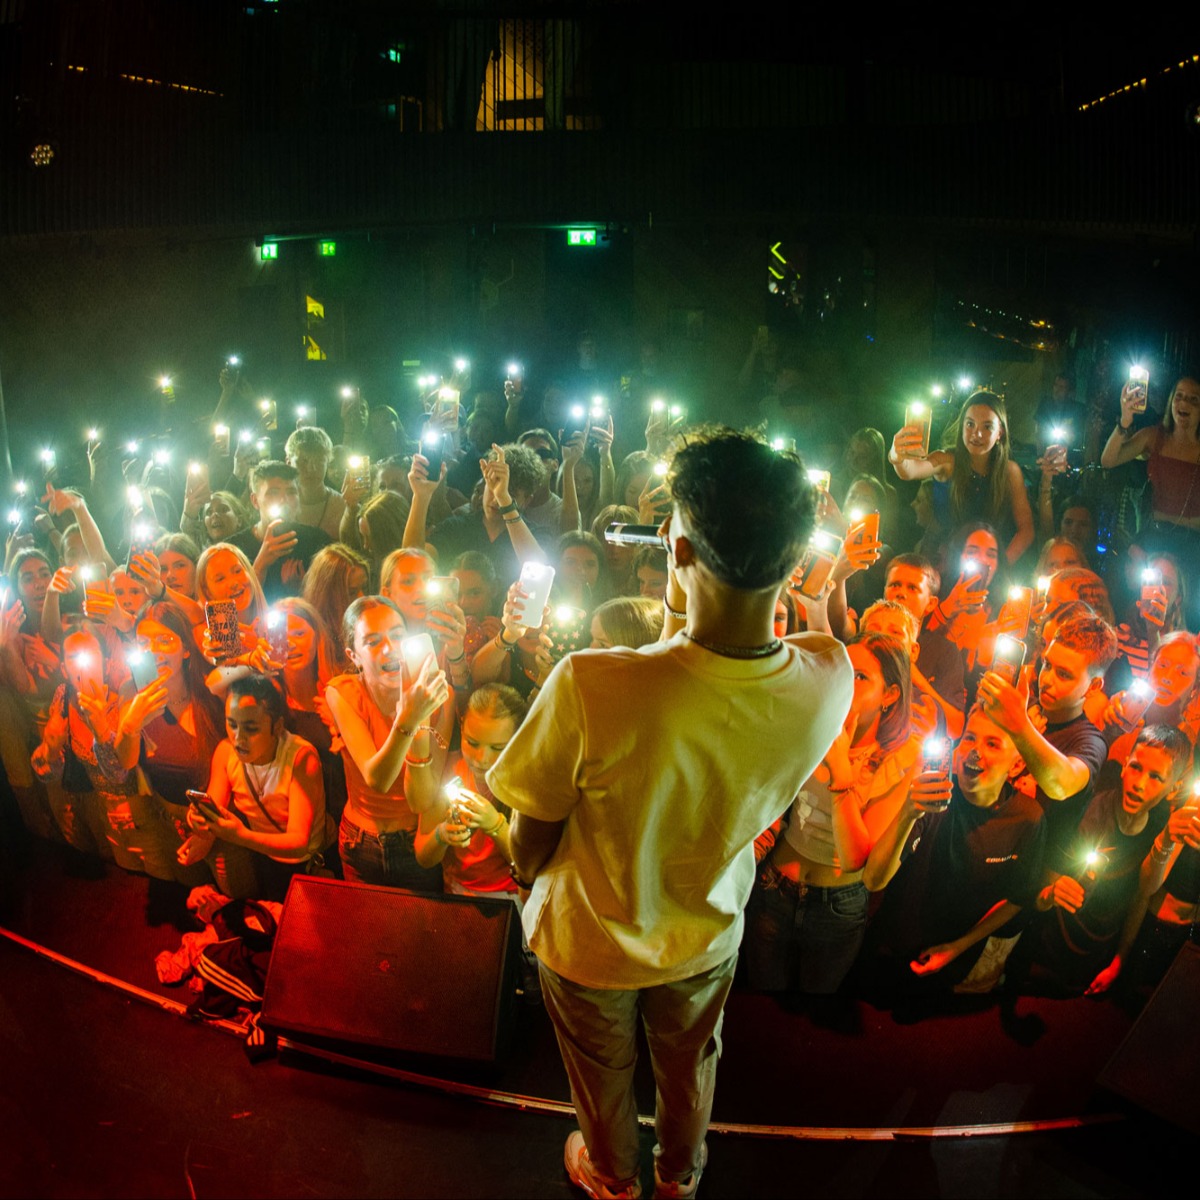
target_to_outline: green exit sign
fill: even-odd
[[[336,256],[337,250],[337,243],[334,241],[324,240],[319,243],[320,255],[324,257],[329,257]]]
[[[595,247],[597,240],[597,234],[595,229],[567,229],[567,246],[582,246]]]
[[[278,243],[272,242],[265,242],[261,245],[260,252],[261,260],[265,261],[270,260],[274,260],[278,258]]]

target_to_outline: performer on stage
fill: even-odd
[[[667,478],[675,510],[661,527],[671,551],[664,640],[632,650],[620,648],[572,653],[555,668],[525,721],[487,777],[494,794],[515,811],[510,840],[518,884],[532,891],[524,912],[525,931],[540,963],[544,1000],[555,1026],[581,1128],[566,1139],[565,1162],[572,1181],[592,1196],[640,1196],[638,1139],[633,1085],[637,1022],[644,1023],[657,1083],[655,1176],[658,1195],[693,1196],[704,1164],[723,1008],[731,984],[755,867],[753,840],[785,811],[841,729],[852,695],[852,671],[845,647],[823,634],[775,638],[772,619],[779,590],[803,553],[813,528],[815,497],[800,460],[750,435],[717,428],[691,435],[674,455]]]

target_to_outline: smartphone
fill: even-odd
[[[918,401],[906,405],[904,422],[905,426],[917,426],[922,432],[922,441],[918,457],[928,457],[930,445],[930,439],[932,416],[932,412],[929,406],[922,402]]]
[[[442,465],[448,455],[447,436],[442,432],[434,428],[427,428],[420,438],[420,452],[426,459],[428,463],[428,478],[435,481],[439,479]]]
[[[289,651],[288,640],[287,616],[286,612],[272,609],[268,611],[266,619],[269,654],[271,660],[282,665],[286,663]]]
[[[1133,412],[1143,412],[1147,409],[1149,373],[1147,369],[1139,365],[1134,365],[1129,369],[1128,384],[1135,389],[1135,398],[1131,408]]]
[[[560,442],[568,440],[577,434],[586,433],[588,426],[588,412],[583,404],[577,403],[570,406],[568,412],[570,418],[565,428],[563,437]]]
[[[404,639],[401,643],[401,653],[410,683],[415,680],[426,660],[435,653],[433,641],[429,634],[421,633]]]
[[[230,429],[228,425],[220,424],[216,424],[213,429],[215,447],[219,456],[224,457],[228,457],[230,453]]]
[[[810,469],[806,472],[809,483],[821,491],[828,493],[831,480],[831,474],[828,470]]]
[[[449,387],[441,387],[438,392],[432,407],[431,415],[435,420],[448,414],[452,417],[449,425],[450,429],[459,429],[461,404],[459,390]]]
[[[548,599],[555,575],[555,569],[551,566],[537,562],[527,562],[523,564],[519,581],[522,587],[529,595],[527,599],[519,599],[516,603],[516,613],[518,620],[528,628],[541,628],[544,609]]]
[[[233,600],[207,601],[204,606],[206,623],[217,659],[235,658],[242,653],[242,644],[237,607]]]
[[[596,395],[592,399],[588,413],[589,425],[606,425],[609,415],[608,403],[605,397],[601,395]]]
[[[934,735],[926,738],[922,744],[922,764],[923,772],[935,772],[949,779],[952,771],[953,745],[948,738]],[[937,806],[936,811],[945,811],[949,804],[949,800]],[[930,806],[930,812],[935,810]]]
[[[361,488],[369,490],[371,486],[371,461],[368,455],[353,455],[348,457],[347,462],[348,472]]]
[[[210,487],[209,467],[207,462],[197,461],[191,461],[188,466],[187,487],[188,492],[202,491]]]
[[[1014,586],[1009,588],[1008,597],[998,618],[1001,622],[1012,627],[1014,638],[1024,641],[1028,634],[1033,602],[1033,589],[1025,586]]]
[[[551,641],[550,653],[552,658],[557,661],[574,651],[584,648],[589,643],[587,614],[587,610],[568,605],[557,605],[552,609],[547,631]]]
[[[158,680],[158,668],[157,661],[149,651],[141,647],[132,647],[126,651],[125,660],[137,688],[140,691]]]
[[[847,539],[856,542],[873,542],[878,540],[880,527],[880,515],[878,511],[871,511],[857,519],[851,514],[852,524],[847,534]]]
[[[992,666],[992,670],[1014,687],[1016,687],[1026,657],[1026,646],[1023,642],[1006,635],[1001,635],[996,640]]]
[[[1161,626],[1165,617],[1166,595],[1162,580],[1162,572],[1159,568],[1147,567],[1141,571],[1141,590],[1140,597],[1143,616],[1152,623]],[[1160,617],[1158,609],[1163,610]]]
[[[197,808],[208,821],[216,822],[222,819],[222,814],[210,796],[204,792],[188,789],[185,794],[190,804]]]
[[[842,545],[842,539],[821,530],[816,530],[803,557],[791,576],[792,584],[803,596],[818,601],[824,593]]]
[[[278,427],[278,414],[276,401],[264,398],[259,403],[259,407],[262,417],[263,428],[269,431],[276,431]]]
[[[140,554],[152,551],[154,543],[154,527],[146,522],[134,522],[131,528],[131,537],[129,549],[125,563],[125,568],[128,572],[132,558]]]
[[[1100,879],[1109,863],[1109,856],[1102,851],[1094,849],[1085,854],[1084,864],[1076,878],[1077,882],[1082,886],[1085,892]]]
[[[770,440],[772,449],[779,453],[796,453],[796,442],[795,438],[776,437]]]
[[[456,576],[433,576],[425,583],[425,597],[431,608],[438,608],[448,602],[457,604],[460,596],[460,579]]]
[[[1123,696],[1121,705],[1126,721],[1132,725],[1142,718],[1149,706],[1155,694],[1150,684],[1143,680],[1135,679],[1126,690]]]

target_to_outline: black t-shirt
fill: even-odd
[[[454,514],[439,523],[426,537],[437,551],[441,570],[446,570],[457,557],[467,551],[476,551],[484,554],[495,566],[498,579],[506,587],[519,577],[521,566],[507,529],[502,529],[495,541],[490,539],[481,510],[461,514]]]
[[[268,603],[273,603],[285,596],[300,596],[304,576],[316,552],[332,541],[321,529],[300,524],[280,527],[295,530],[298,541],[289,555],[276,561],[268,568],[266,579],[262,581],[263,590]],[[262,544],[253,527],[228,538],[229,543],[242,550],[253,564]]]
[[[1051,847],[1046,864],[1057,874],[1070,876],[1082,882],[1087,896],[1083,905],[1074,915],[1056,906],[1040,916],[1025,936],[1031,943],[1026,951],[1033,963],[1053,972],[1067,987],[1084,987],[1109,960],[1138,886],[1140,868],[1168,817],[1168,804],[1160,803],[1149,814],[1145,829],[1133,835],[1122,834],[1117,819],[1122,807],[1122,789],[1118,787],[1098,792],[1092,799],[1068,848]],[[1105,857],[1092,879],[1088,874],[1087,856],[1090,851],[1098,851]]]
[[[966,707],[966,687],[963,654],[959,647],[950,642],[942,631],[923,628],[918,639],[919,650],[917,667],[945,702],[962,713]]]
[[[907,962],[928,947],[954,940],[970,931],[1001,899],[1025,908],[1033,902],[1042,877],[1046,830],[1040,807],[1034,800],[1007,786],[996,804],[988,808],[974,806],[962,795],[955,781],[951,803],[945,813],[923,816],[912,829],[899,870],[885,891],[873,934],[886,953]],[[948,983],[965,977],[982,951],[984,938],[942,972]]]
[[[1078,717],[1060,724],[1048,724],[1043,736],[1061,753],[1079,760],[1087,766],[1090,778],[1084,788],[1073,796],[1060,800],[1053,800],[1038,787],[1037,799],[1046,815],[1050,844],[1058,853],[1069,853],[1074,843],[1080,823],[1092,798],[1096,779],[1108,756],[1108,747],[1101,733],[1082,712]]]

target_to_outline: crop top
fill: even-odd
[[[1200,518],[1200,463],[1168,457],[1161,453],[1165,432],[1160,426],[1157,431],[1148,462],[1148,474],[1152,489],[1154,511],[1168,518]]]

